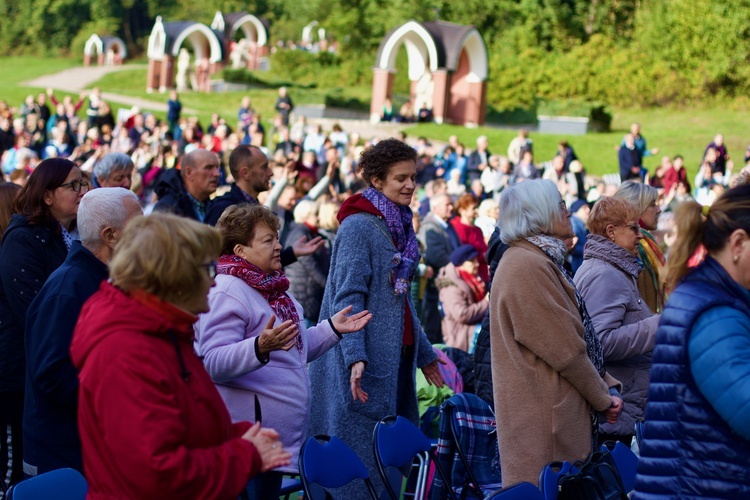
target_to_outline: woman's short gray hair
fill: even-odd
[[[102,188],[94,189],[86,193],[80,202],[77,217],[77,226],[82,244],[88,248],[98,248],[101,244],[101,230],[106,227],[123,229],[131,213],[125,199],[130,199],[138,205],[138,198],[132,191],[119,187],[113,188]]]
[[[497,224],[501,232],[501,239],[504,244],[520,240],[527,237],[551,232],[553,224],[562,219],[561,202],[561,196],[554,181],[537,179],[524,181],[503,190],[500,200],[500,216]]]
[[[658,190],[651,186],[639,182],[629,181],[625,181],[620,185],[613,197],[625,199],[637,207],[639,211],[639,215],[643,213],[647,208],[657,202],[658,196]]]
[[[105,154],[95,165],[93,172],[95,179],[108,179],[116,171],[132,169],[134,168],[134,164],[130,156],[126,154],[117,152]]]
[[[295,207],[293,212],[294,216],[294,222],[300,224],[305,222],[310,216],[318,213],[318,205],[315,201],[311,200],[303,199],[298,202]]]

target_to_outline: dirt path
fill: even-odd
[[[147,66],[131,64],[119,66],[96,66],[71,68],[24,82],[20,85],[43,88],[47,88],[76,93],[82,91],[88,86],[98,81],[108,73],[127,70],[142,69]],[[104,91],[102,95],[104,100],[130,106],[137,106],[144,110],[167,112],[166,96],[161,96],[164,102],[160,102],[108,92]],[[186,113],[198,113],[194,110],[182,109]]]

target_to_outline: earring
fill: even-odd
[[[740,256],[737,255],[733,256],[733,261],[735,264],[738,263],[739,259],[739,257]]]

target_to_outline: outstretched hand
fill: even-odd
[[[324,239],[320,236],[315,237],[308,242],[306,236],[302,236],[302,237],[293,243],[292,247],[295,257],[299,257],[309,255],[315,252],[324,245]]]
[[[367,310],[365,310],[350,316],[346,316],[352,311],[352,305],[346,307],[331,317],[331,320],[335,329],[342,334],[358,331],[365,327],[372,318],[374,316]]]
[[[441,388],[444,386],[444,381],[438,365],[438,363],[445,365],[447,363],[438,357],[437,359],[421,368],[422,372],[426,379],[429,384]]]

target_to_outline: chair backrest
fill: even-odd
[[[626,445],[618,441],[613,446],[611,442],[606,443],[601,446],[601,451],[610,450],[626,492],[630,492],[635,488],[635,484],[637,472],[638,458]]]
[[[307,498],[312,498],[310,490],[310,483],[314,483],[326,488],[337,488],[345,485],[356,479],[363,479],[371,497],[375,500],[376,496],[367,469],[363,462],[351,448],[338,438],[324,435],[318,435],[310,438],[303,444],[299,457],[299,467],[303,488]]]
[[[636,421],[634,430],[635,432],[635,437],[638,448],[640,451],[642,445],[644,426],[644,421],[640,419]]]
[[[541,472],[539,478],[539,488],[545,500],[556,500],[558,496],[558,482],[561,475],[571,472],[576,472],[577,468],[569,462],[551,462],[544,467]]]
[[[46,498],[53,498],[57,500],[85,500],[88,488],[86,480],[81,473],[73,469],[68,468],[64,468],[44,473],[23,481],[15,485],[9,490],[8,497],[17,500],[36,500]]]
[[[463,487],[467,488],[477,496],[482,496],[482,488],[491,489],[499,487],[502,483],[499,471],[493,468],[493,461],[497,452],[496,420],[491,408],[484,400],[473,394],[463,393],[451,397],[443,407],[444,414],[449,421],[453,444],[465,471],[465,475]]]
[[[494,492],[484,497],[486,500],[490,499],[499,500],[543,500],[544,496],[540,490],[530,482],[522,482]]]
[[[429,440],[412,422],[402,416],[388,416],[377,422],[373,432],[373,449],[379,473],[391,498],[396,499],[397,497],[385,468],[392,467],[400,468],[412,464],[416,455],[426,453],[430,461],[434,464],[439,475],[446,481],[444,472],[437,462]],[[455,497],[451,491],[451,498]]]

